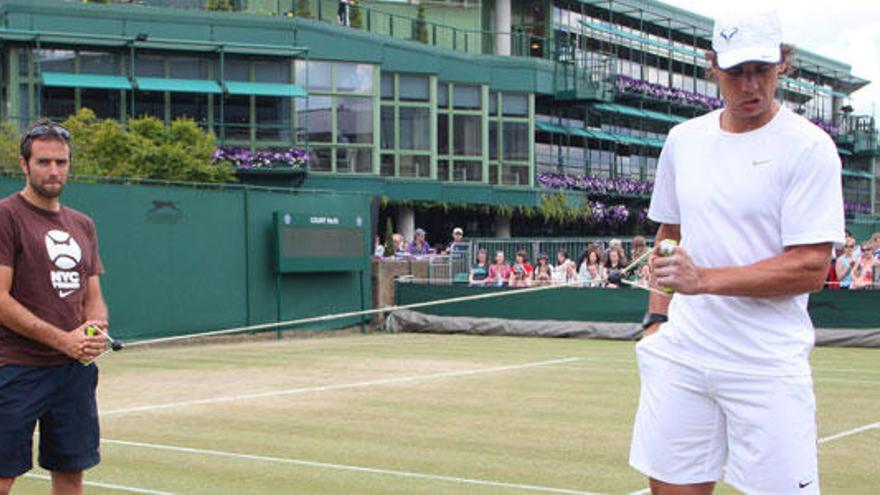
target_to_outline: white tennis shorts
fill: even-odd
[[[819,495],[815,397],[810,376],[788,377],[757,376],[685,365],[645,350],[642,345],[636,345],[641,379],[641,390],[630,454],[630,465],[651,478],[671,484],[689,484],[719,481],[723,476],[726,482],[744,493],[767,495]]]

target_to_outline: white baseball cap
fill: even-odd
[[[781,51],[782,35],[780,19],[775,11],[744,11],[720,16],[714,23],[712,46],[717,55],[717,63],[718,67],[725,70],[745,62],[779,63],[782,59]]]

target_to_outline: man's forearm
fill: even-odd
[[[67,330],[56,327],[38,317],[9,295],[0,295],[0,322],[7,328],[27,338],[41,343],[54,349],[61,350],[63,346],[63,340]]]
[[[830,264],[830,254],[822,255],[822,253],[830,253],[830,244],[822,244],[814,246],[802,246],[787,250],[781,254],[744,267],[700,268],[700,293],[730,296],[753,297],[780,297],[808,293],[821,289]]]
[[[650,292],[648,309],[649,313],[667,314],[669,305],[671,301],[671,294],[668,296],[663,296],[654,292]],[[680,226],[676,225],[662,224],[658,230],[655,240],[655,246],[659,246],[662,241],[669,239],[680,242],[681,238],[680,231]],[[655,280],[651,278],[651,286],[658,289],[663,289],[657,285]]]

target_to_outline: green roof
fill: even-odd
[[[861,178],[869,179],[873,179],[874,175],[870,173],[865,171],[855,170],[845,168],[841,170],[844,176]]]
[[[132,86],[128,78],[123,76],[83,74],[76,74],[52,72],[44,72],[41,74],[43,85],[49,87],[83,88],[100,89],[107,89],[130,90]]]
[[[220,94],[222,92],[220,86],[216,81],[210,80],[183,79],[172,79],[145,77],[139,77],[135,79],[138,89],[142,91],[159,91]]]
[[[225,81],[223,82],[229,94],[240,95],[274,96],[283,97],[306,97],[307,93],[300,85],[291,84],[249,82]]]
[[[602,103],[594,106],[595,109],[620,114],[672,123],[679,123],[688,119],[677,115],[643,109],[636,108],[618,104],[610,103]]]
[[[553,133],[563,134],[567,134],[571,131],[569,128],[541,121],[536,121],[536,128],[542,131]]]

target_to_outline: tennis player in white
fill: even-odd
[[[719,18],[715,23],[712,47],[713,70],[725,102],[724,108],[675,126],[661,153],[649,217],[661,224],[656,238],[680,241],[673,256],[651,260],[657,285],[676,291],[671,298],[652,294],[644,324],[646,337],[636,346],[642,384],[629,464],[649,477],[654,495],[710,494],[722,476],[728,484],[748,494],[819,494],[815,406],[808,356],[814,344],[814,330],[806,309],[808,293],[821,289],[830,261],[831,246],[845,239],[840,162],[834,143],[827,134],[774,99],[778,81],[786,69],[791,50],[783,43],[777,14],[749,12]]]

